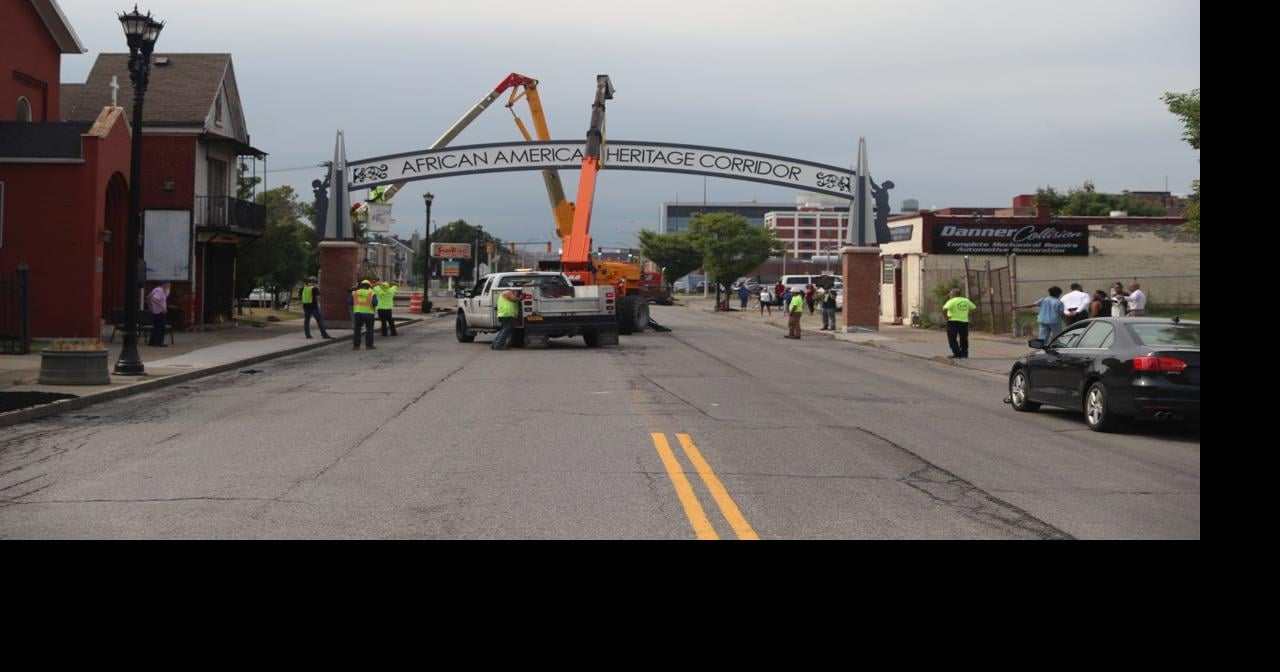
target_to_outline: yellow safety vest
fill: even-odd
[[[519,312],[519,302],[506,298],[505,292],[497,294],[497,315],[499,318],[508,317],[516,317]]]
[[[360,289],[352,293],[353,299],[353,308],[355,313],[360,314],[374,314],[373,301],[375,294],[372,290]]]
[[[379,287],[374,290],[378,299],[378,309],[383,310],[392,310],[394,304],[395,288],[383,288]]]
[[[313,296],[315,288],[310,286],[304,286],[302,290],[301,296],[303,304],[310,304],[314,303]]]

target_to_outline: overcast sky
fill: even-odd
[[[230,52],[254,145],[270,153],[270,186],[288,184],[310,199],[310,183],[323,169],[284,170],[311,166],[332,157],[335,130],[344,129],[349,160],[425,148],[512,70],[538,79],[553,137],[579,140],[587,130],[596,74],[609,74],[618,92],[608,108],[608,134],[615,139],[676,142],[748,150],[850,167],[860,135],[867,137],[872,177],[896,182],[892,203],[915,197],[922,207],[1007,206],[1012,196],[1049,184],[1063,190],[1091,179],[1103,191],[1165,189],[1185,194],[1199,174],[1199,155],[1180,139],[1181,128],[1159,97],[1200,87],[1200,3],[1196,0],[1022,1],[708,0],[578,1],[338,0],[148,0],[137,4],[166,22],[158,52]],[[432,217],[441,225],[460,217],[508,240],[550,239],[554,230],[541,179],[535,171],[413,182],[396,197],[396,232],[406,236],[423,227],[422,192],[436,194]],[[600,178],[592,233],[600,244],[630,242],[629,230],[655,228],[662,201],[702,202],[702,177],[606,170]],[[83,82],[98,53],[127,51],[115,13],[133,5],[96,0],[58,0],[89,53],[63,57],[63,81]],[[795,201],[796,191],[739,181],[710,178],[706,185],[709,201]],[[509,113],[498,102],[455,141],[455,145],[519,140]],[[566,189],[573,194],[578,173],[565,172]]]

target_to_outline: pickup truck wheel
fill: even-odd
[[[598,332],[594,331],[583,332],[584,341],[587,347],[592,348],[597,348],[601,346],[600,336]]]
[[[474,341],[476,337],[476,332],[468,330],[465,315],[459,311],[455,326],[455,334],[458,341],[464,343],[470,343]]]

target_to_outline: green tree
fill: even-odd
[[[1183,139],[1196,151],[1200,151],[1200,90],[1197,88],[1186,94],[1168,92],[1162,98],[1171,113],[1180,118],[1184,126]],[[1186,226],[1198,236],[1200,235],[1200,179],[1193,181],[1193,195],[1184,215]]]
[[[735,279],[751,271],[767,260],[770,256],[783,250],[782,243],[777,239],[773,230],[754,226],[743,216],[730,213],[695,213],[690,221],[688,233],[694,248],[702,255],[702,266],[716,283],[718,303],[720,291]]]
[[[688,232],[677,232],[662,234],[647,230],[641,230],[638,236],[642,254],[663,269],[664,279],[668,284],[702,267],[703,256],[695,246]]]
[[[238,200],[251,201],[255,200],[255,193],[256,186],[264,180],[260,177],[248,175],[248,166],[243,162],[239,162],[237,168],[237,196]]]
[[[303,205],[299,203],[292,187],[282,186],[258,194],[255,200],[266,208],[267,228],[263,238],[243,244],[237,251],[236,291],[238,298],[247,298],[255,288],[262,287],[273,293],[290,291],[315,268],[313,230],[304,223],[307,212]]]
[[[1182,120],[1184,127],[1183,139],[1187,141],[1195,150],[1200,151],[1200,91],[1198,88],[1185,94],[1167,92],[1162,99],[1166,104],[1170,112]]]
[[[1162,216],[1166,214],[1165,209],[1134,198],[1127,194],[1109,194],[1098,192],[1092,182],[1085,181],[1080,188],[1072,188],[1064,195],[1051,186],[1037,189],[1036,204],[1049,204],[1051,213],[1060,216],[1108,216],[1112,211],[1121,210],[1133,216]]]
[[[1198,238],[1200,234],[1200,180],[1198,179],[1193,181],[1193,188],[1194,192],[1190,202],[1184,213],[1184,218],[1186,222],[1186,227],[1193,232]]]

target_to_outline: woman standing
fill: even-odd
[[[1111,317],[1125,317],[1127,310],[1126,293],[1122,284],[1118,282],[1112,286],[1110,294],[1111,306],[1110,311]]]

